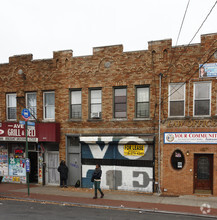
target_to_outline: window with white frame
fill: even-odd
[[[50,91],[48,92],[44,92],[43,95],[43,107],[44,119],[47,120],[54,120],[55,118],[55,95],[54,91]]]
[[[7,120],[16,120],[17,118],[17,108],[16,93],[12,93],[14,94],[8,94],[6,95],[7,109]]]
[[[26,93],[26,108],[29,109],[29,110],[31,114],[30,119],[33,120],[37,118],[37,104],[36,93],[32,92],[33,93]]]
[[[194,83],[194,116],[210,116],[211,114],[211,82],[196,82],[198,83]]]
[[[172,117],[181,117],[185,116],[185,84],[181,83],[171,83],[169,86],[169,116]]]
[[[100,89],[90,89],[90,118],[92,119],[97,118],[101,118],[102,110],[102,90]]]
[[[117,118],[126,118],[127,116],[127,89],[125,88],[115,88],[114,91],[114,117]]]
[[[149,87],[136,87],[136,118],[145,118],[149,117],[149,109],[150,103],[149,105],[150,100],[149,91]]]
[[[70,114],[70,118],[75,119],[81,119],[82,113],[82,105],[81,90],[75,90],[71,91],[71,101],[70,105],[71,103]]]

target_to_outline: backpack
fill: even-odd
[[[75,188],[81,187],[80,186],[80,180],[77,180],[76,185],[75,183]]]

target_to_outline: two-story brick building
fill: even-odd
[[[192,137],[193,132],[198,132],[198,135],[204,135],[204,132],[215,132],[216,95],[214,86],[216,78],[207,73],[206,78],[199,77],[199,65],[207,61],[206,64],[217,63],[214,53],[216,49],[217,34],[202,35],[200,44],[172,47],[172,40],[153,41],[148,43],[148,50],[129,52],[123,52],[123,45],[93,48],[93,55],[77,57],[73,57],[72,51],[64,51],[54,52],[52,59],[33,60],[32,55],[22,55],[9,58],[9,63],[0,65],[0,118],[1,122],[0,135],[2,166],[0,170],[3,174],[5,181],[25,181],[25,142],[22,135],[24,127],[20,124],[22,108],[26,107],[30,109],[33,115],[31,119],[36,122],[35,128],[29,129],[30,157],[32,164],[32,181],[43,182],[47,184],[58,184],[59,176],[56,169],[61,159],[65,159],[69,168],[69,185],[74,185],[79,178],[83,187],[92,187],[90,177],[96,163],[101,163],[103,172],[102,187],[109,189],[132,190],[153,193],[159,182],[162,192],[172,194],[191,194],[195,192],[194,188],[195,180],[193,176],[195,172],[194,162],[202,153],[212,160],[212,187],[216,181],[215,173],[215,142],[199,145],[196,138],[196,143],[191,142],[187,144],[181,141],[173,142],[178,135]],[[213,92],[202,98],[196,92],[205,90]],[[217,190],[213,187],[210,192],[215,195]],[[205,110],[199,110],[205,102],[206,106]],[[196,125],[196,120],[200,122],[200,126]],[[211,67],[204,65],[206,70]],[[162,112],[159,118],[159,110]],[[203,123],[209,125],[203,127]],[[159,130],[161,138],[159,142]],[[161,161],[158,160],[160,154]]]

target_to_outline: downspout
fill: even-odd
[[[159,119],[158,132],[159,130],[158,137],[158,194],[161,194],[161,132],[160,128],[161,124],[161,82],[163,74],[161,72],[159,75]]]

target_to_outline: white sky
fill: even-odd
[[[180,27],[187,4],[189,0],[1,0],[0,7],[0,63],[8,63],[9,56],[32,53],[34,59],[53,58],[53,51],[72,49],[74,56],[91,55],[93,47],[123,44],[125,51],[134,51],[147,49],[148,45],[148,41],[165,39],[170,38],[173,40],[173,45],[175,45]],[[178,45],[188,44],[217,0],[191,0],[189,6],[186,17],[179,40]],[[217,33],[217,4],[216,6],[196,37],[193,43],[200,43],[200,34]]]

